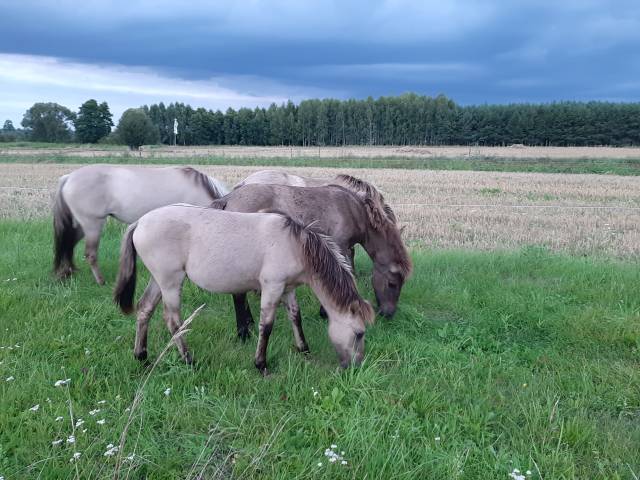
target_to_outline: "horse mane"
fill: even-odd
[[[386,216],[391,222],[395,224],[397,223],[397,219],[392,209],[385,201],[384,197],[380,191],[372,184],[359,178],[345,174],[337,174],[334,180],[336,184],[341,185],[352,191],[363,194],[367,197],[374,199],[379,202]]]
[[[184,167],[180,169],[187,176],[197,185],[207,191],[212,200],[215,200],[223,196],[228,193],[228,189],[219,181],[191,167]]]
[[[333,300],[340,311],[356,308],[353,313],[363,318],[365,324],[372,324],[376,315],[371,305],[359,295],[351,267],[348,261],[330,237],[315,231],[308,226],[301,224],[282,212],[273,210],[269,212],[279,214],[285,218],[284,228],[289,230],[292,236],[298,240],[302,248],[303,257],[306,267],[312,271],[323,289]]]
[[[396,223],[390,220],[385,211],[385,205],[381,206],[379,202],[369,196],[365,196],[362,200],[366,211],[368,222],[372,229],[377,231],[383,235],[393,253],[393,259],[398,265],[403,280],[409,277],[412,271],[412,261],[401,237],[401,232]]]

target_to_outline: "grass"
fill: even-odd
[[[567,257],[532,246],[513,253],[480,253],[456,251],[414,251],[415,274],[403,291],[399,312],[392,321],[380,320],[367,332],[367,358],[362,368],[341,372],[326,334],[326,324],[317,314],[318,304],[305,289],[300,298],[312,355],[307,359],[295,352],[285,312],[279,312],[268,355],[273,376],[263,380],[252,365],[255,337],[245,345],[236,340],[230,298],[206,293],[186,284],[182,309],[185,317],[204,302],[207,306],[194,321],[186,339],[198,363],[194,369],[183,365],[172,347],[149,377],[139,409],[135,410],[122,453],[122,477],[146,478],[254,478],[277,479],[294,478],[507,478],[514,468],[533,471],[530,478],[632,479],[640,475],[640,298],[637,293],[640,271],[635,263]],[[118,445],[131,403],[147,372],[132,357],[134,321],[117,311],[109,296],[115,274],[121,225],[109,222],[101,249],[103,269],[110,287],[94,285],[87,265],[80,261],[80,274],[65,284],[50,277],[51,246],[49,221],[0,222],[0,326],[0,474],[6,478],[111,478],[117,460],[104,455],[108,444]],[[151,324],[149,351],[152,362],[170,338],[157,312]],[[369,262],[360,254],[357,265],[362,293],[370,299]],[[75,429],[76,443],[53,446],[51,442],[72,435],[69,412],[86,423]],[[334,443],[349,464],[330,464],[323,452]],[[68,387],[53,387],[56,380],[72,378]],[[74,452],[82,453],[76,464],[69,461]],[[258,312],[255,295],[252,310]],[[124,458],[135,452],[132,462]]]
[[[0,163],[80,163],[84,164],[95,163],[135,164],[147,162],[157,164],[224,165],[269,167],[274,166],[300,167],[351,168],[388,168],[418,170],[490,171],[507,172],[568,173],[573,174],[587,173],[633,176],[640,175],[640,159],[636,158],[509,158],[487,157],[461,158],[436,157],[430,158],[392,157],[358,158],[354,157],[334,158],[300,157],[240,157],[226,156],[164,157],[160,156],[142,157],[133,153],[120,156],[72,156],[60,154],[40,155],[14,155],[8,154],[0,156]]]

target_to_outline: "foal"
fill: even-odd
[[[145,215],[127,229],[122,241],[120,265],[114,298],[125,314],[132,311],[136,277],[135,261],[138,253],[150,272],[152,277],[138,305],[136,340],[134,354],[139,360],[147,357],[147,329],[149,318],[162,298],[165,321],[172,335],[179,328],[181,287],[186,276],[198,286],[211,292],[239,294],[252,290],[261,290],[261,306],[258,343],[254,364],[263,374],[267,373],[266,351],[278,304],[285,299],[298,350],[307,351],[308,347],[301,328],[299,310],[293,290],[300,284],[308,284],[328,312],[329,320],[328,332],[342,367],[360,363],[363,357],[365,325],[373,323],[374,313],[371,305],[360,297],[349,264],[329,238],[307,228],[286,216],[274,213],[234,213],[182,204],[159,208]],[[193,360],[182,337],[175,340],[182,357],[188,364]]]

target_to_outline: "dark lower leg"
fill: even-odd
[[[245,341],[250,337],[251,331],[251,327],[254,323],[248,302],[246,293],[241,294],[234,294],[233,296],[237,327],[237,331],[238,337]]]

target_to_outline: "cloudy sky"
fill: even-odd
[[[0,0],[0,122],[9,117],[18,125],[25,110],[36,101],[56,101],[74,110],[89,97],[108,102],[116,119],[128,107],[159,102],[179,101],[214,109],[260,105],[312,97],[359,98],[401,94],[410,90],[425,95],[445,94],[462,104],[588,100],[640,101],[640,0],[335,0],[228,0],[206,1],[128,0],[102,1]]]

